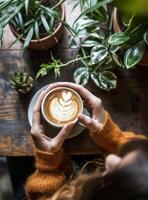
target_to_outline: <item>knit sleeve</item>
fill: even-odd
[[[129,132],[122,132],[120,128],[115,124],[108,113],[106,111],[106,119],[104,124],[101,130],[97,132],[91,133],[90,134],[92,138],[95,142],[100,147],[109,153],[117,153],[117,152],[121,147],[122,145],[130,140],[138,138],[143,139],[141,138],[145,139],[145,136],[141,135],[136,135],[135,133]]]
[[[47,198],[53,194],[57,189],[65,183],[72,170],[72,166],[71,161],[69,157],[65,155],[63,150],[59,152],[53,154],[36,150],[36,163],[35,161],[36,170],[27,180],[26,184],[25,185],[25,189],[27,196],[29,200],[38,200],[42,199],[43,200]]]

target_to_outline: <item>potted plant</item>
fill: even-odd
[[[134,66],[138,63],[145,66],[148,66],[148,16],[147,12],[148,10],[146,4],[145,4],[147,0],[137,1],[124,1],[124,3],[120,0],[114,0],[114,5],[118,7],[113,8],[113,26],[115,34],[112,35],[110,39],[110,43],[112,44],[119,45],[119,40],[121,46],[126,48],[126,52],[124,58],[125,65],[129,68],[135,67]]]
[[[25,72],[14,72],[11,77],[10,81],[12,88],[16,89],[17,92],[23,94],[25,94],[31,91],[33,87],[33,77],[28,74]]]
[[[70,41],[70,46],[74,48],[78,48],[79,50],[75,59],[71,60],[68,62],[63,64],[61,61],[57,60],[52,57],[52,61],[48,64],[42,64],[40,69],[37,74],[37,79],[40,75],[42,77],[52,70],[59,72],[61,68],[66,66],[77,61],[81,61],[81,66],[74,72],[73,77],[77,84],[86,85],[90,77],[94,83],[101,89],[109,91],[116,88],[117,78],[113,71],[117,63],[121,68],[122,64],[120,61],[116,52],[118,48],[113,46],[108,43],[108,38],[112,31],[110,25],[111,21],[108,15],[107,4],[112,0],[102,0],[101,2],[93,1],[93,3],[88,1],[88,4],[85,4],[85,8],[78,17],[75,22],[71,28],[73,31],[73,35]],[[100,27],[100,21],[104,25],[107,27]]]
[[[75,21],[71,28],[74,36],[71,37],[71,46],[79,49],[76,58],[64,64],[60,62],[55,65],[58,70],[62,67],[79,60],[81,63],[80,67],[74,72],[73,77],[77,84],[85,85],[89,81],[90,77],[94,83],[101,89],[109,91],[116,88],[117,82],[117,77],[114,70],[116,68],[123,70],[133,69],[140,61],[143,57],[145,51],[145,47],[144,40],[147,44],[148,34],[144,23],[140,30],[138,25],[137,29],[132,29],[139,22],[137,17],[132,22],[130,19],[131,25],[126,31],[130,32],[128,35],[123,28],[123,32],[114,33],[113,26],[113,16],[111,10],[110,3],[112,3],[112,0],[104,0],[100,1],[96,0],[90,1],[79,0],[79,4],[81,1],[81,12]],[[55,69],[52,62],[48,64],[43,64],[37,75],[37,77],[46,75],[49,70]],[[138,36],[136,31],[137,30],[139,31],[138,34],[142,33],[140,38]],[[134,33],[132,37],[130,33]],[[134,41],[139,38],[138,41]]]
[[[46,48],[50,48],[56,44],[62,36],[63,22],[65,16],[65,12],[64,5],[62,4],[64,0],[59,1],[57,0],[7,0],[1,0],[0,3],[0,44],[2,44],[3,34],[5,26],[9,24],[11,30],[16,37],[16,39],[12,44],[12,45],[18,40],[22,41],[24,44],[24,48],[39,49]]]

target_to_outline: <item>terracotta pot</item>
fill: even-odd
[[[52,34],[53,35],[46,36],[43,38],[39,39],[39,41],[37,40],[31,40],[31,41],[28,48],[36,50],[47,49],[51,48],[56,45],[62,36],[63,32],[63,25],[64,24],[60,23],[59,24],[55,30]],[[61,11],[62,15],[61,16],[61,20],[64,20],[65,18],[65,8],[63,4],[61,6]],[[10,28],[15,37],[17,38],[19,37],[19,33],[10,25]],[[24,38],[20,40],[20,41],[24,43]]]
[[[113,24],[114,32],[121,32],[121,31],[118,19],[118,12],[117,8],[114,8],[113,11]],[[145,51],[144,55],[142,59],[139,63],[139,65],[146,66],[148,66],[148,50],[145,50]]]

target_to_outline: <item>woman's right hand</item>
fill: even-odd
[[[67,82],[58,82],[60,83],[55,83],[55,87],[69,87],[78,92],[92,112],[92,117],[89,117],[83,114],[80,114],[79,117],[79,121],[85,125],[90,131],[92,133],[99,132],[97,131],[101,130],[105,121],[105,112],[100,98],[98,98],[90,92],[85,88],[84,87],[73,83]]]

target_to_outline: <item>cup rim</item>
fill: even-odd
[[[49,91],[44,97],[41,104],[41,112],[43,117],[46,121],[48,123],[53,126],[59,128],[61,128],[65,125],[58,125],[50,121],[46,116],[44,110],[44,104],[46,99],[49,95],[50,94],[56,90],[65,89],[69,90],[76,94],[78,96],[81,103],[81,111],[78,113],[80,114],[84,113],[83,112],[84,107],[82,99],[78,92],[77,92],[74,90],[68,87],[63,87],[65,86],[61,87],[63,86],[59,87],[57,87]],[[72,121],[72,122],[76,123],[78,120],[78,118],[76,118],[76,119]]]

